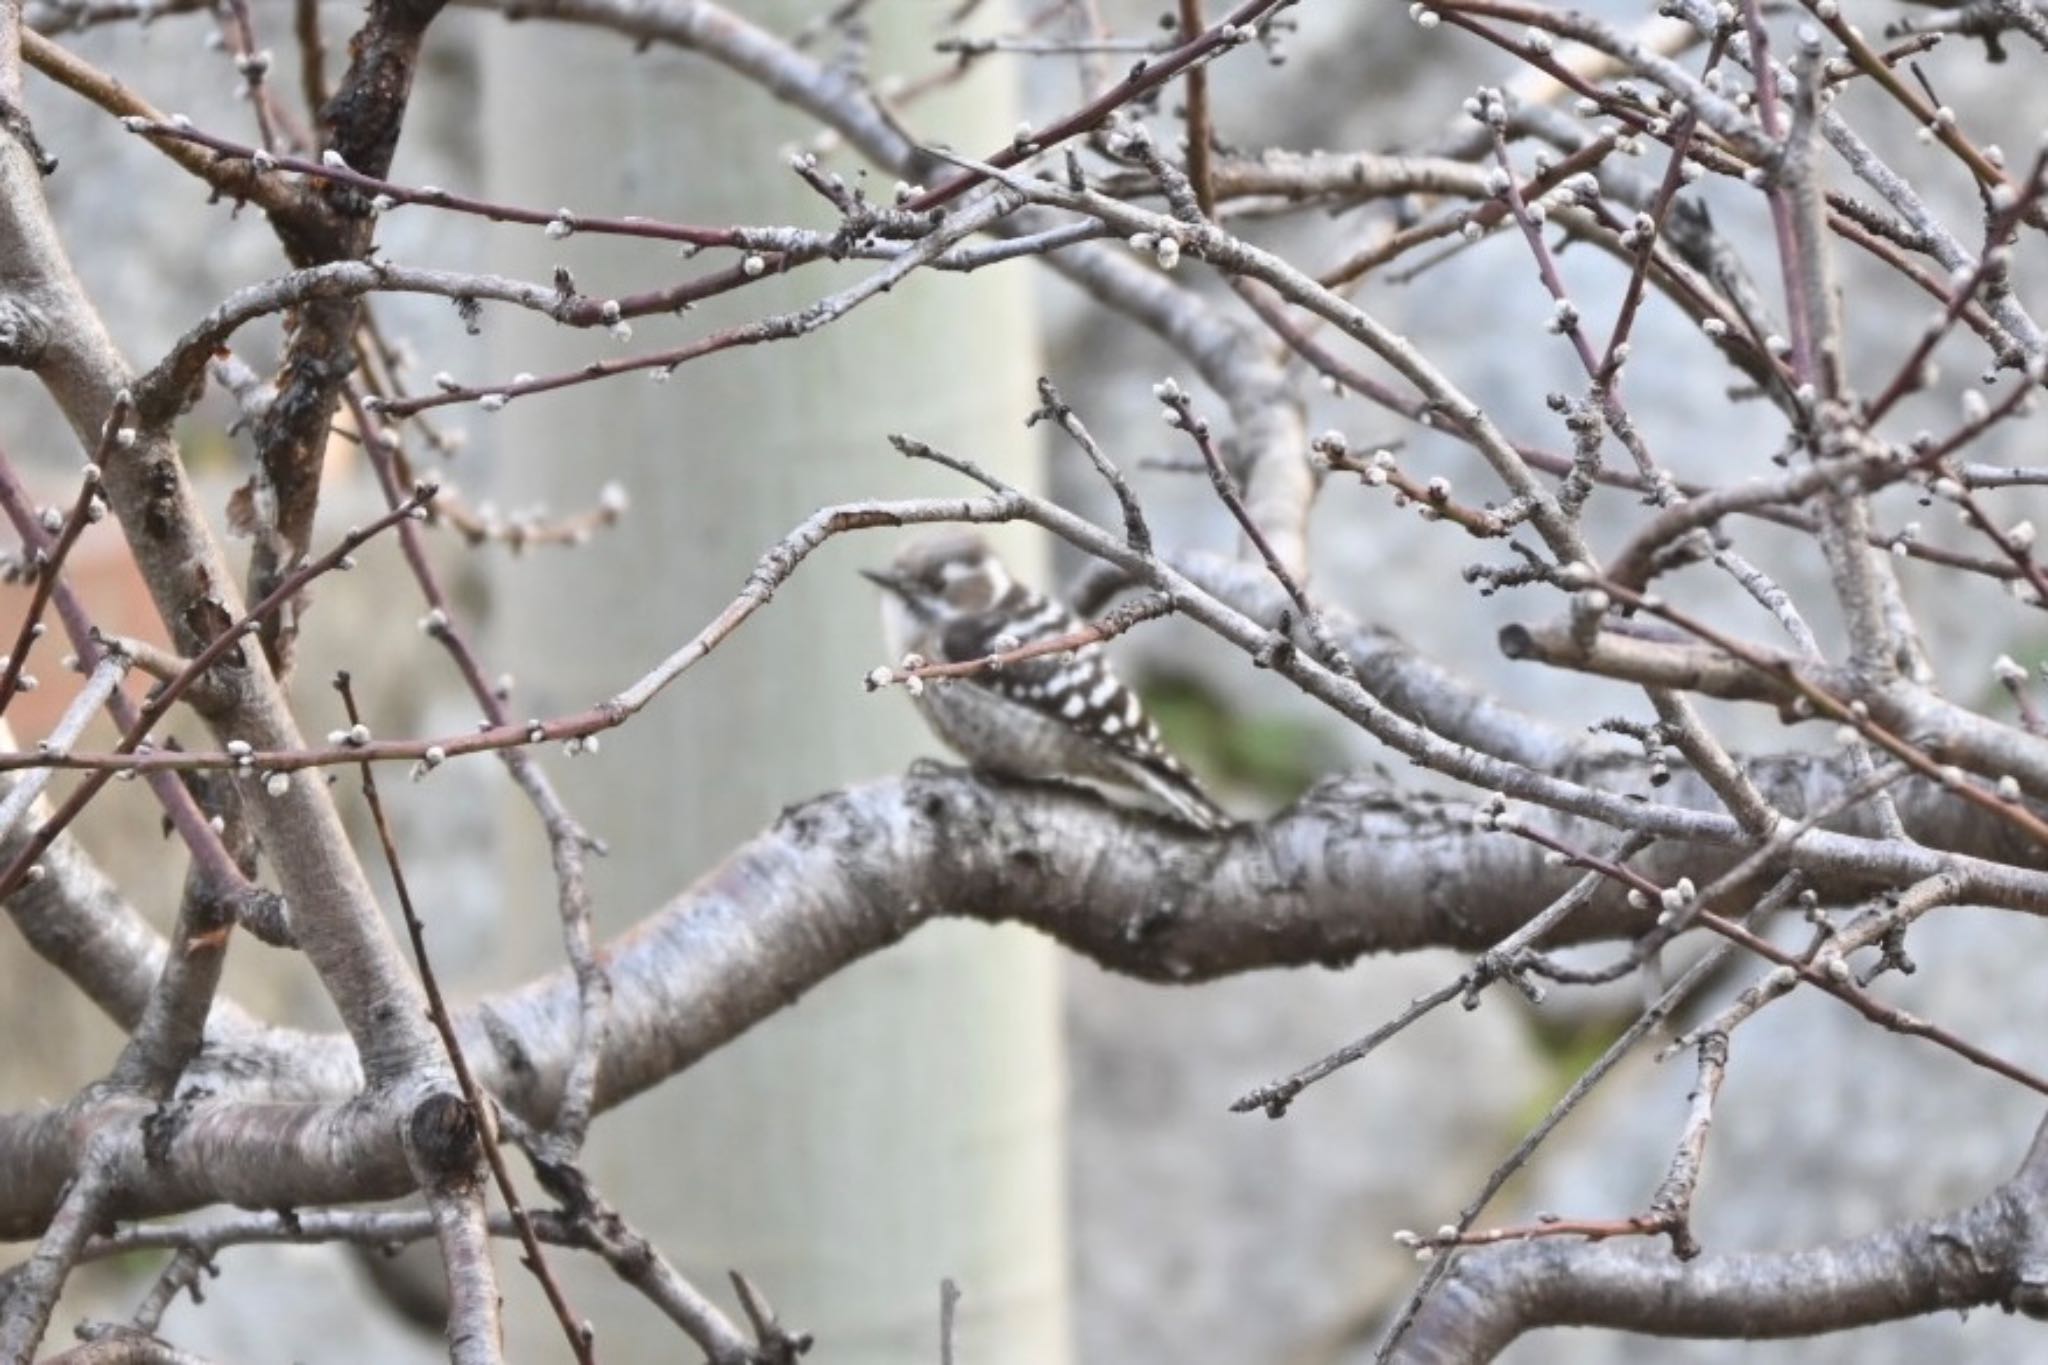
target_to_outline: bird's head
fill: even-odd
[[[1002,601],[1012,586],[1011,578],[984,538],[971,530],[950,529],[919,537],[905,545],[886,570],[863,570],[863,575],[886,590],[891,605],[929,630],[958,618],[986,612]]]

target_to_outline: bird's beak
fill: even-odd
[[[928,622],[933,619],[933,607],[928,597],[917,589],[915,583],[909,576],[888,570],[860,569],[860,574],[888,592],[900,608],[919,621]]]
[[[908,599],[909,593],[901,577],[890,571],[863,568],[859,570],[861,575],[877,585],[901,598]]]

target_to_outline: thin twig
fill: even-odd
[[[1486,1180],[1477,1194],[1450,1224],[1456,1234],[1468,1231],[1481,1213],[1557,1127],[1630,1052],[1711,977],[1734,948],[1725,942],[1710,949],[1654,1001],[1577,1079]],[[1375,1365],[1388,1365],[1426,1299],[1455,1262],[1455,1253],[1432,1257],[1431,1266],[1397,1312],[1375,1351]],[[1797,875],[1784,878],[1758,901],[1743,922],[1758,923],[1792,898],[1799,885]]]
[[[46,555],[34,550],[36,584],[13,647],[0,670],[0,713],[4,713],[18,690],[30,648],[43,632],[42,616],[56,587],[65,561],[85,527],[98,518],[100,504],[100,464],[88,464],[82,476],[80,492],[57,531],[55,542]],[[127,416],[125,404],[117,403],[102,439],[101,457],[113,447],[114,433]]]
[[[1211,141],[1213,136],[1206,66],[1196,65],[1189,69],[1185,85],[1186,170],[1200,214],[1207,219],[1215,216],[1215,193],[1211,175]],[[1205,27],[1201,0],[1178,0],[1181,39],[1184,43],[1195,41]]]
[[[595,1365],[594,1336],[590,1324],[575,1313],[548,1263],[498,1145],[491,1135],[494,1102],[478,1085],[463,1052],[427,952],[424,924],[416,912],[370,764],[359,765],[364,797],[382,849],[409,936],[432,1023],[440,1037],[463,1096],[485,1133],[482,1151],[525,1251],[524,1262],[538,1281],[579,1365]],[[335,684],[352,727],[364,724],[346,672],[336,675]]]
[[[353,552],[391,526],[406,519],[432,499],[434,486],[423,483],[406,503],[367,526],[349,531],[333,549],[294,570],[238,621],[223,626],[177,678],[157,691],[129,725],[116,749],[116,756],[131,756],[144,743],[153,727],[200,678],[256,629],[257,625],[319,577],[351,563]],[[0,873],[0,901],[16,891],[55,837],[68,827],[114,775],[119,766],[101,766],[93,771]],[[240,767],[243,756],[228,755],[232,764]]]

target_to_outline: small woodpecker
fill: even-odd
[[[957,679],[928,679],[914,699],[932,732],[977,770],[1022,779],[1078,779],[1136,791],[1186,824],[1213,832],[1233,823],[1166,747],[1136,696],[1111,671],[1099,641],[1065,653],[1042,655]],[[1078,630],[1082,624],[1066,606],[1016,581],[980,535],[956,528],[909,542],[887,570],[861,571],[885,590],[882,615],[888,647],[897,659],[913,653],[935,663],[973,660]]]

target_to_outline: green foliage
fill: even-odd
[[[1272,713],[1237,714],[1212,691],[1186,676],[1169,676],[1151,680],[1141,692],[1170,749],[1185,760],[1199,776],[1219,786],[1283,803],[1298,797],[1311,783],[1338,767],[1341,755],[1323,725]]]
[[[1526,1112],[1518,1117],[1516,1127],[1525,1130],[1540,1120],[1551,1107],[1634,1021],[1640,1009],[1623,1004],[1612,1010],[1577,1009],[1565,1012],[1533,1008],[1523,1011],[1528,1035],[1544,1065],[1543,1083],[1531,1093]],[[1504,992],[1510,988],[1498,985],[1495,990]]]
[[[177,430],[179,446],[188,468],[196,472],[227,473],[236,470],[238,457],[233,437],[216,423],[188,420],[180,423]]]

